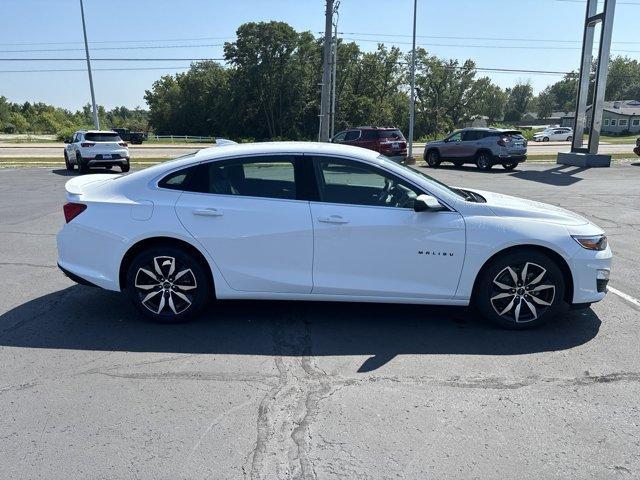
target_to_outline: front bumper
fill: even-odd
[[[607,292],[606,288],[608,283],[608,278],[611,267],[612,253],[609,246],[607,249],[599,252],[582,249],[571,259],[571,268],[573,276],[574,289],[572,303],[576,304],[591,303],[603,300]]]

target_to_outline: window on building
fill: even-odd
[[[626,119],[620,119],[619,124],[619,126],[627,126],[628,124],[628,120]]]
[[[615,119],[611,119],[611,126],[616,126],[617,124],[617,120]]]
[[[640,119],[633,119],[632,122],[632,126],[640,126]]]
[[[604,119],[604,126],[609,126],[609,119]]]

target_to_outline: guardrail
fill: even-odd
[[[207,136],[202,136],[180,135],[152,135],[151,137],[157,140],[161,140],[161,139],[173,141],[177,140],[184,141],[196,141],[200,142],[207,141],[215,142],[215,137]]]

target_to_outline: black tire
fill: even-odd
[[[549,137],[545,137],[541,140],[544,142],[548,142],[550,141]]]
[[[438,168],[441,163],[441,161],[439,151],[435,150],[430,150],[427,154],[426,162],[429,167],[434,168]]]
[[[129,172],[130,168],[130,162],[126,162],[126,164],[122,164],[121,167],[121,171],[124,173]]]
[[[511,171],[515,169],[518,164],[517,162],[504,162],[506,163],[502,163],[503,168],[508,171]]]
[[[71,164],[68,158],[66,151],[65,150],[64,155],[65,166],[68,171],[73,171],[74,169],[74,168],[73,164]]]
[[[461,168],[464,162],[460,161],[454,161],[453,164],[455,168]]]
[[[542,324],[559,313],[563,306],[565,286],[562,272],[553,259],[543,253],[533,250],[520,250],[500,256],[483,269],[477,280],[472,301],[484,318],[505,328],[518,329],[530,328]],[[521,281],[524,272],[525,282]]]
[[[476,158],[476,162],[477,168],[483,171],[488,171],[492,169],[493,163],[492,155],[486,151],[482,151],[477,154]]]
[[[571,142],[573,138],[572,136],[568,136],[567,139],[568,142]]]
[[[112,169],[112,165],[106,165],[104,168],[107,170],[111,170]]]
[[[190,253],[175,246],[168,245],[150,248],[136,255],[130,264],[127,271],[127,294],[137,308],[147,317],[158,323],[178,323],[187,321],[200,313],[212,296],[212,289],[207,271],[208,266],[204,265]]]
[[[89,169],[88,165],[83,160],[79,152],[77,153],[76,154],[76,161],[78,168],[80,174],[83,174],[88,173]]]

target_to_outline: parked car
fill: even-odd
[[[548,128],[541,132],[534,134],[533,140],[537,142],[560,141],[572,141],[573,137],[573,132],[572,128],[568,127],[562,127],[558,128]]]
[[[612,255],[603,230],[582,217],[559,207],[484,191],[450,187],[417,170],[397,163],[373,151],[341,145],[287,142],[246,144],[213,147],[124,176],[101,174],[72,178],[66,185],[65,224],[57,237],[59,267],[74,281],[126,293],[141,312],[160,322],[182,321],[198,313],[210,299],[267,299],[431,304],[464,306],[473,303],[485,317],[509,328],[534,326],[553,316],[566,303],[582,306],[604,299]]]
[[[402,133],[398,128],[392,127],[378,127],[364,126],[347,130],[340,132],[333,137],[331,142],[341,144],[361,147],[376,151],[395,161],[404,162],[407,156],[407,145],[406,140]]]
[[[636,141],[636,146],[633,151],[636,155],[640,156],[640,139],[639,137]]]
[[[123,141],[115,131],[100,131],[93,130],[89,131],[79,131],[75,132],[72,138],[64,142],[67,143],[64,152],[64,159],[67,170],[73,170],[75,165],[80,173],[87,173],[92,167],[98,167],[110,169],[114,166],[119,166],[122,172],[128,172],[130,168],[130,157],[127,143]]]
[[[116,128],[112,129],[117,133],[123,141],[133,144],[139,145],[143,143],[143,141],[147,140],[147,133],[143,132],[132,132],[126,128]]]
[[[475,163],[480,170],[490,170],[495,164],[501,164],[505,170],[513,170],[518,164],[526,160],[527,150],[527,142],[520,131],[514,130],[487,128],[467,128],[455,131],[442,140],[429,142],[425,145],[424,158],[429,167],[436,168],[444,161],[448,161],[459,167],[466,163]]]

